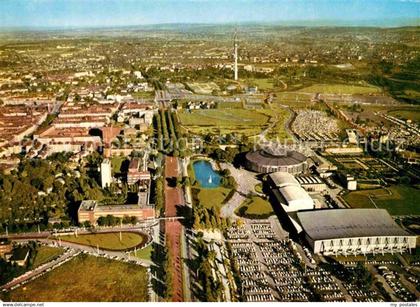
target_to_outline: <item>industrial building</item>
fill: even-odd
[[[303,210],[309,210],[314,209],[314,201],[305,190],[301,187],[299,183],[294,176],[286,172],[277,172],[269,175],[269,180],[273,190],[273,193],[278,203],[283,207],[284,211],[289,212],[293,212]]]
[[[346,255],[396,253],[407,252],[416,247],[416,235],[410,234],[397,225],[389,214],[386,209],[332,209],[328,210],[321,210],[301,212],[297,213],[298,221],[302,227],[306,238],[314,253],[326,255]]]
[[[293,174],[298,174],[306,171],[308,167],[307,160],[306,156],[298,152],[293,150],[289,150],[285,148],[280,148],[269,147],[255,151],[248,152],[246,155],[245,167],[250,170],[256,172],[260,173],[285,172]]]
[[[357,181],[354,176],[353,176],[342,171],[340,171],[336,173],[343,186],[347,189],[351,191],[353,191],[357,190]]]
[[[85,200],[82,201],[78,211],[78,222],[81,223],[88,221],[94,226],[97,222],[98,218],[102,216],[104,217],[110,215],[121,218],[125,216],[131,217],[134,216],[141,220],[155,217],[155,211],[153,207],[148,205],[136,204],[112,205],[106,205],[100,204],[94,200]]]
[[[326,190],[326,184],[319,177],[315,176],[297,176],[296,179],[297,181],[306,191],[311,192],[321,192]]]

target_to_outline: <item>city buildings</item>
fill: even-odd
[[[137,183],[146,181],[150,181],[151,178],[150,173],[147,169],[147,166],[146,161],[142,162],[139,158],[135,158],[130,161],[130,162],[127,174],[127,182],[130,186]]]
[[[112,172],[111,161],[108,159],[104,159],[102,163],[101,164],[100,170],[101,178],[101,187],[104,188],[108,187],[111,185],[112,181]]]
[[[127,217],[135,217],[139,220],[149,219],[155,217],[155,211],[153,207],[148,205],[133,204],[113,205],[107,205],[101,204],[94,200],[83,200],[78,210],[78,222],[81,223],[87,221],[94,225],[96,224],[99,217],[105,217],[109,215],[116,217],[122,218]]]

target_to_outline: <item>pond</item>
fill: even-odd
[[[219,187],[221,179],[221,177],[218,173],[214,171],[210,162],[204,160],[200,160],[193,163],[193,166],[196,180],[198,181],[201,187],[206,188],[214,188]]]

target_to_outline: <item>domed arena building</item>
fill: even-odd
[[[270,146],[255,151],[251,151],[246,154],[245,167],[249,170],[259,173],[286,172],[292,174],[298,174],[306,171],[308,167],[307,158],[306,156],[294,150],[290,150],[284,147]]]

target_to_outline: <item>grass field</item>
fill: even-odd
[[[63,249],[54,247],[46,246],[42,246],[38,248],[37,247],[37,251],[36,256],[33,263],[33,267],[37,267],[43,264],[53,260],[64,252]]]
[[[378,88],[373,86],[359,86],[355,85],[333,84],[316,84],[299,90],[299,92],[306,93],[312,93],[335,94],[367,94],[378,93],[382,91]]]
[[[145,99],[154,98],[155,93],[153,92],[155,91],[150,91],[148,92],[134,92],[130,94],[134,97],[133,98],[141,99],[143,98]]]
[[[120,242],[120,232],[116,233],[101,233],[93,234],[77,235],[79,236],[72,235],[62,236],[61,240],[95,247],[97,246],[100,248],[111,250],[124,250],[132,248],[142,243],[144,239],[141,235],[137,233],[127,232],[122,232],[122,239]]]
[[[257,86],[259,91],[264,91],[273,89],[274,86],[273,81],[274,80],[266,78],[260,79],[255,78],[251,79],[246,79],[245,82],[247,85],[252,86]]]
[[[375,208],[375,205],[369,200],[369,196],[371,196],[377,207],[380,208],[387,209],[391,215],[420,215],[420,192],[419,190],[409,186],[397,185],[399,186],[392,186],[388,189],[391,193],[384,189],[364,190],[351,192],[345,195],[344,198],[353,208]]]
[[[223,206],[223,202],[229,194],[231,190],[227,188],[219,187],[218,188],[210,189],[204,189],[194,188],[194,189],[197,194],[198,199],[199,203],[205,207],[206,208],[220,208]]]
[[[191,112],[182,112],[179,114],[179,118],[182,125],[192,132],[200,134],[203,133],[218,133],[225,134],[235,132],[246,135],[254,135],[259,133],[267,123],[269,117],[253,110],[235,109],[212,109],[208,110],[194,110]]]
[[[287,140],[292,138],[286,131],[285,126],[288,120],[291,116],[291,112],[287,109],[273,104],[271,109],[258,110],[259,112],[271,117],[272,119],[276,121],[276,124],[270,129],[266,135],[268,139],[276,140],[277,138],[281,140]]]
[[[138,250],[135,252],[131,252],[131,255],[135,257],[143,260],[147,260],[151,261],[151,256],[153,249],[152,245],[148,245],[148,246],[140,250]]]
[[[269,216],[274,214],[274,212],[270,203],[266,200],[258,196],[253,196],[252,198],[245,200],[243,204],[237,209],[235,213],[240,216],[247,217],[258,218],[256,217],[261,216],[261,218],[266,218]]]
[[[111,158],[111,162],[112,170],[113,174],[121,173],[121,167],[123,163],[127,158],[125,157],[118,156],[114,156]]]
[[[148,301],[148,279],[146,269],[136,265],[109,260],[104,258],[84,255],[81,255],[39,278],[11,292],[10,297],[10,301],[43,302],[143,302]]]
[[[181,123],[184,125],[199,126],[218,126],[222,127],[227,126],[227,127],[234,126],[248,125],[259,126],[265,124],[268,118],[264,115],[250,110],[237,109],[233,110],[227,109],[211,109],[207,110],[193,110],[192,113],[184,112],[180,114]]]
[[[311,101],[312,97],[313,99],[314,93],[305,93],[288,91],[288,92],[275,91],[275,97],[276,97],[274,101],[276,104],[282,105],[286,105],[295,109],[308,108],[308,107],[313,108],[317,108],[322,106],[324,109],[324,105],[320,104],[315,104]]]
[[[406,110],[393,110],[388,112],[389,115],[394,116],[401,119],[405,120],[409,119],[413,121],[413,122],[420,123],[420,108],[416,109]]]

